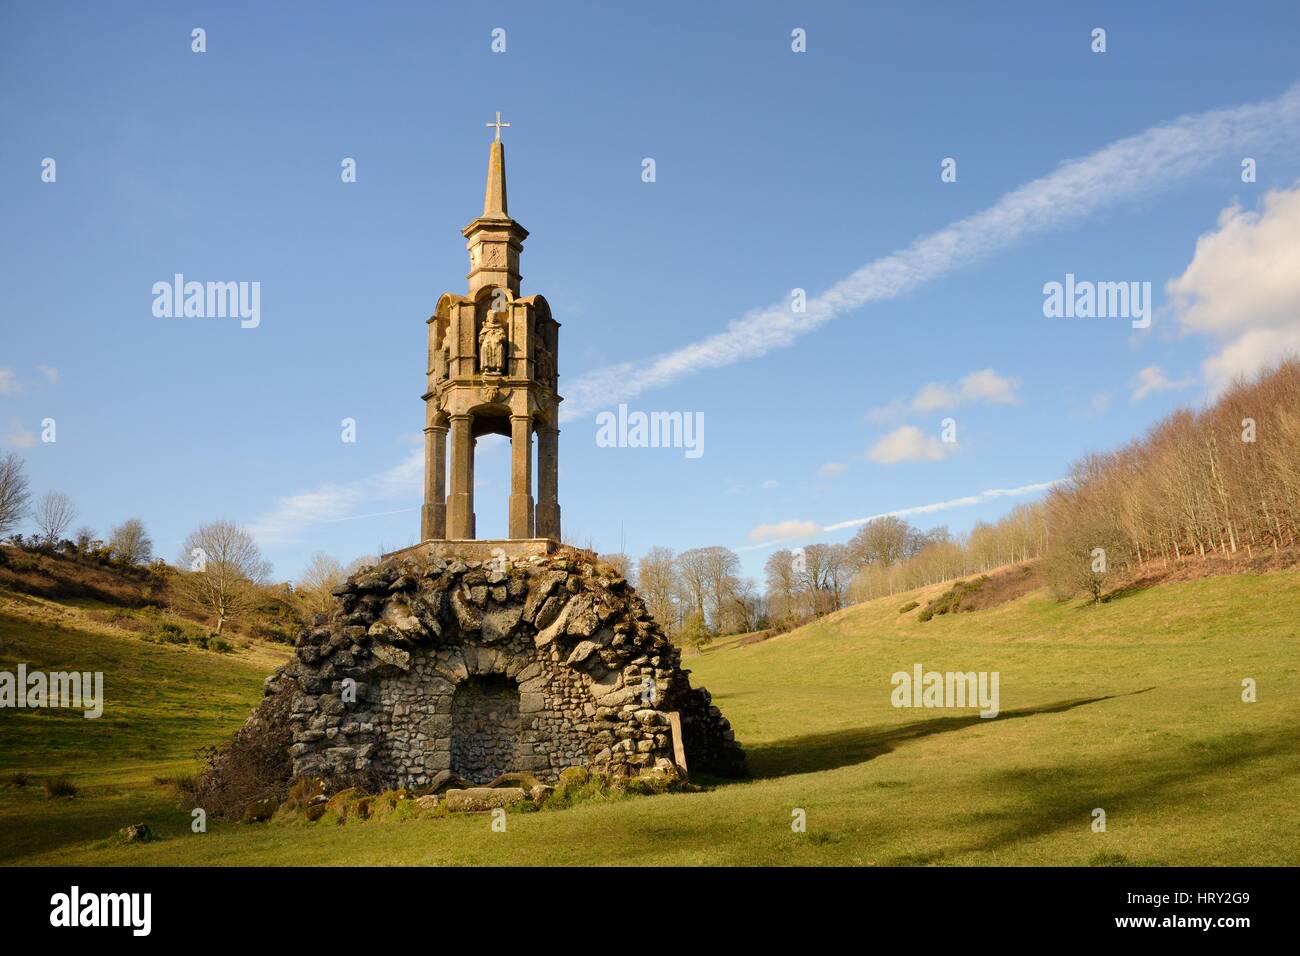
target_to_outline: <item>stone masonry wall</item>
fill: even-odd
[[[727,722],[704,689],[691,688],[677,648],[664,637],[626,580],[586,553],[564,548],[559,554],[477,562],[450,557],[398,555],[355,575],[335,593],[337,601],[331,620],[302,632],[294,659],[271,683],[290,680],[295,691],[291,712],[293,773],[343,779],[369,778],[388,786],[421,786],[446,769],[481,783],[503,771],[527,771],[548,782],[570,765],[630,774],[675,762],[670,715],[678,716],[689,771],[732,777],[745,773],[744,755]]]

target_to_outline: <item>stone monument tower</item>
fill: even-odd
[[[542,296],[520,297],[519,258],[527,231],[508,216],[500,114],[490,153],[484,211],[464,228],[470,257],[467,295],[443,294],[428,324],[428,385],[426,393],[426,474],[421,543],[384,556],[335,589],[331,610],[301,632],[293,659],[266,683],[270,702],[250,720],[280,721],[294,742],[286,753],[293,777],[319,777],[321,789],[418,787],[435,794],[482,785],[517,789],[530,780],[551,783],[572,766],[610,777],[650,776],[666,785],[694,770],[727,777],[745,774],[745,756],[728,722],[705,689],[692,686],[675,648],[626,579],[591,553],[559,545],[556,363],[559,326]],[[513,448],[508,541],[475,541],[474,460],[476,439],[491,432],[509,437]],[[531,440],[537,435],[536,500]],[[450,491],[446,479],[447,439],[450,432]],[[354,681],[355,700],[342,694],[347,680]]]
[[[558,502],[558,408],[562,399],[557,390],[558,324],[542,295],[522,297],[519,261],[527,231],[508,215],[504,149],[499,133],[504,126],[498,112],[490,151],[483,213],[464,228],[470,263],[467,294],[443,293],[428,321],[428,357],[425,428],[425,490],[420,539],[461,541],[475,539],[474,460],[477,439],[486,434],[501,434],[511,440],[511,489],[508,508],[508,539],[560,539],[560,510]],[[537,435],[536,499],[534,495],[532,438]],[[450,438],[450,489],[447,480],[447,434]]]

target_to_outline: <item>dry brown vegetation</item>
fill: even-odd
[[[26,549],[8,545],[0,545],[0,588],[55,600],[89,599],[119,606],[136,608],[165,599],[166,577],[150,567],[128,567],[67,554]]]

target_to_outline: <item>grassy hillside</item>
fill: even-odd
[[[193,747],[226,738],[256,701],[272,661],[170,648],[65,623],[40,624],[0,607],[0,665],[104,667],[111,707],[100,721],[0,712],[0,780],[25,769],[35,783],[0,787],[0,853],[6,863],[227,864],[719,863],[724,864],[1300,864],[1293,809],[1300,799],[1300,638],[1300,573],[1278,572],[1164,584],[1092,609],[1054,603],[1040,590],[992,609],[917,621],[917,611],[897,613],[910,599],[924,603],[942,587],[870,602],[785,635],[740,648],[736,642],[689,658],[694,681],[709,687],[748,748],[755,779],[718,785],[704,793],[628,799],[562,811],[511,815],[506,833],[492,833],[484,816],[323,825],[216,825],[194,836],[172,795],[152,779],[191,769]],[[890,706],[890,675],[920,662],[928,670],[999,671],[1002,715],[983,721],[972,711],[903,709]],[[117,828],[144,819],[163,837],[154,843],[121,847],[112,837]],[[51,801],[40,792],[39,777],[65,773],[82,787],[78,797]],[[808,833],[790,832],[792,809],[807,811]],[[1258,703],[1241,702],[1241,681],[1258,681]],[[1106,809],[1107,832],[1092,833],[1092,810]]]
[[[63,845],[103,836],[140,819],[182,819],[173,787],[155,782],[195,772],[195,750],[225,739],[237,729],[261,694],[263,678],[288,657],[287,646],[252,642],[227,654],[149,642],[136,620],[117,620],[131,612],[93,601],[65,605],[37,597],[0,593],[0,670],[13,672],[21,662],[38,671],[103,671],[105,711],[98,719],[86,719],[80,711],[40,709],[0,710],[0,862],[11,862],[35,851],[54,851],[49,862],[58,862]],[[42,785],[47,778],[66,778],[80,790],[75,798],[46,799]],[[14,783],[26,775],[25,787]]]

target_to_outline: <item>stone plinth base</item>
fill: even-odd
[[[547,538],[519,541],[429,541],[419,547],[451,552],[417,557],[411,552],[358,572],[333,592],[337,600],[328,616],[301,633],[293,659],[267,684],[269,694],[290,694],[287,716],[293,776],[324,776],[334,787],[426,787],[447,771],[482,786],[504,773],[528,773],[549,784],[570,766],[616,776],[693,771],[719,776],[743,776],[746,758],[726,719],[705,690],[691,686],[678,649],[665,638],[640,598],[616,570],[577,550],[556,548]],[[492,548],[556,551],[492,560]],[[464,547],[481,548],[486,560],[465,560]]]
[[[435,539],[382,555],[383,562],[395,558],[408,558],[425,559],[433,557],[455,557],[467,561],[487,561],[503,554],[505,558],[512,560],[535,556],[544,557],[553,553],[557,547],[556,542],[548,538],[533,538],[529,539]]]

